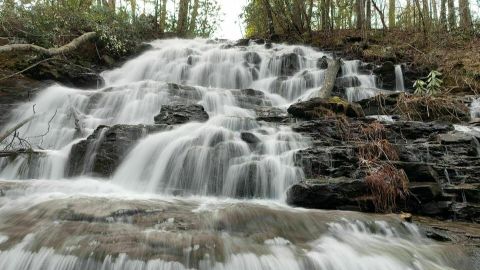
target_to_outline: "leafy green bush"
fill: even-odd
[[[52,5],[44,3],[37,3],[34,5],[18,5],[11,9],[3,8],[0,12],[0,35],[14,39],[18,42],[30,43],[45,47],[49,47],[60,46],[67,43],[76,37],[86,32],[94,31],[99,34],[99,46],[105,49],[108,54],[114,56],[121,56],[133,49],[140,40],[150,39],[155,38],[155,24],[150,20],[148,16],[141,16],[132,21],[129,13],[124,9],[118,9],[114,12],[106,7],[94,6],[81,6],[86,1],[76,0],[70,0],[61,5]]]
[[[440,78],[442,75],[441,73],[435,70],[432,70],[428,75],[426,79],[427,79],[426,83],[424,80],[419,79],[414,82],[415,94],[415,95],[422,96],[433,96],[437,94],[441,89],[443,82]]]

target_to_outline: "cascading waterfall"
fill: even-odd
[[[368,74],[361,74],[359,70],[361,63],[359,60],[352,60],[348,61],[344,61],[342,65],[342,77],[348,79],[352,81],[351,83],[353,86],[346,88],[346,96],[349,101],[357,101],[375,96],[379,94],[379,89],[376,88],[375,76]]]
[[[395,217],[345,212],[297,209],[286,206],[282,201],[287,187],[303,178],[303,171],[294,164],[294,153],[310,145],[309,139],[292,131],[290,127],[256,120],[256,108],[274,108],[285,111],[289,104],[309,97],[323,85],[324,71],[318,66],[319,59],[328,55],[308,47],[274,44],[272,49],[253,43],[245,47],[236,47],[226,43],[201,40],[174,40],[152,41],[152,49],[116,69],[103,73],[106,85],[103,89],[80,90],[57,85],[50,86],[31,101],[18,106],[5,130],[34,115],[35,119],[19,130],[19,136],[27,140],[36,153],[0,159],[0,227],[0,269],[329,269],[470,269],[468,265],[458,264],[464,254],[457,247],[437,244],[425,238],[416,226],[402,222]],[[154,118],[165,104],[201,104],[210,117],[206,122],[190,122],[172,127],[144,136],[126,156],[111,177],[99,179],[88,176],[99,145],[105,137],[106,126],[121,124],[155,125]],[[350,100],[357,100],[377,94],[374,76],[359,72],[360,61],[347,61],[342,65],[343,77],[357,78],[357,86],[348,88],[346,94]],[[96,142],[88,146],[85,154],[87,161],[79,170],[83,174],[74,178],[67,178],[67,163],[72,147],[94,133]],[[245,134],[256,139],[254,144],[243,139]],[[10,148],[23,147],[13,140]]]
[[[480,118],[480,98],[477,98],[473,100],[471,104],[470,109],[471,118],[474,119]]]
[[[401,65],[395,65],[395,90],[398,91],[405,91],[404,80],[403,74],[402,67]]]

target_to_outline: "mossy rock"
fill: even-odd
[[[321,98],[314,98],[307,101],[301,102],[294,104],[288,108],[288,112],[292,115],[297,118],[306,119],[317,119],[323,117],[333,116],[338,115],[344,115],[348,117],[363,117],[364,113],[362,109],[358,104],[354,103],[350,103],[347,101],[335,96],[330,98],[325,99]]]

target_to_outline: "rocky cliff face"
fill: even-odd
[[[404,171],[409,179],[409,196],[398,203],[398,211],[407,211],[423,215],[452,219],[458,219],[476,222],[480,222],[480,214],[478,206],[480,199],[480,159],[479,134],[456,130],[452,124],[436,122],[425,122],[400,120],[382,122],[388,142],[392,144],[398,154],[398,160],[390,161],[395,167]],[[313,142],[312,147],[299,151],[296,155],[296,163],[303,168],[306,180],[291,187],[287,194],[289,204],[305,207],[324,209],[343,209],[367,211],[374,211],[372,191],[365,181],[366,172],[359,159],[359,153],[362,142],[355,139],[361,137],[364,127],[377,120],[363,117],[345,117],[342,123],[337,117],[319,117],[315,119],[300,117],[300,121],[293,126],[294,130],[312,138]],[[298,117],[303,109],[307,113],[312,110],[312,101],[294,104],[289,110]],[[366,101],[361,103],[365,112],[372,110]],[[317,103],[316,107],[325,107],[321,103]]]

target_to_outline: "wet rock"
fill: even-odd
[[[360,180],[338,179],[329,179],[328,181],[316,180],[295,184],[288,189],[287,194],[287,203],[296,206],[309,208],[330,209],[368,211],[373,211],[371,200],[364,195],[369,193],[368,188],[364,182]]]
[[[318,59],[317,62],[317,68],[322,69],[327,69],[328,67],[328,63],[327,58],[328,57],[324,56],[323,57]]]
[[[384,89],[390,90],[394,90],[395,88],[395,66],[393,62],[389,61],[385,62],[379,67],[373,70],[374,74],[378,76],[381,81],[380,85],[379,86]]]
[[[12,111],[19,103],[27,101],[32,100],[38,91],[48,86],[52,82],[42,82],[30,79],[26,77],[21,76],[17,76],[10,79],[2,81],[0,84],[0,130],[2,129],[9,119]]]
[[[239,41],[238,39],[234,45],[235,46],[248,46],[250,41],[250,39],[239,39]]]
[[[287,53],[289,54],[285,54],[278,57],[277,61],[280,61],[280,76],[291,76],[300,70],[300,57],[298,54],[294,53]]]
[[[73,63],[61,61],[50,61],[39,64],[26,72],[31,78],[42,81],[48,80],[52,80],[63,84],[69,86],[81,88],[97,88],[104,85],[104,80],[96,71]]]
[[[66,174],[69,176],[75,176],[87,174],[102,177],[110,177],[118,167],[123,159],[139,140],[149,134],[161,131],[168,128],[163,125],[116,125],[111,127],[105,126],[101,126],[96,129],[92,135],[76,144],[73,145],[67,162],[67,170]]]
[[[398,113],[396,109],[398,99],[401,93],[392,93],[390,94],[382,94],[368,99],[364,99],[357,102],[362,108],[366,116],[367,115],[390,115]]]
[[[239,90],[234,90],[230,93],[234,96],[237,103],[240,107],[248,109],[255,109],[260,106],[272,106],[271,101],[266,98],[264,93],[262,91],[251,89],[243,89]]]
[[[246,62],[252,64],[258,67],[262,60],[259,54],[255,52],[247,52],[244,56]]]
[[[342,89],[345,91],[344,89],[348,87],[358,87],[361,85],[359,80],[358,77],[354,76],[350,77],[351,76],[348,76],[344,77],[338,77],[335,82],[335,87],[339,89]],[[339,90],[341,91],[343,90]]]
[[[256,120],[260,121],[273,122],[281,122],[286,121],[288,120],[288,116],[286,112],[279,108],[275,107],[264,106],[260,106],[255,108],[255,112],[257,116]]]
[[[349,117],[358,117],[365,116],[361,108],[358,104],[348,102],[341,99],[337,97],[327,99],[317,98],[313,98],[307,101],[301,102],[291,105],[288,109],[288,113],[297,118],[310,120],[309,119],[321,118],[320,117],[333,114],[341,114],[345,115]]]
[[[196,104],[184,105],[186,104],[176,104],[172,105],[162,105],[160,112],[154,119],[156,124],[162,124],[173,125],[182,124],[193,121],[198,122],[206,122],[209,118],[208,114],[204,110],[203,106]]]
[[[260,141],[260,139],[254,134],[250,132],[241,132],[241,138],[242,140],[250,145],[254,146],[258,144]]]

